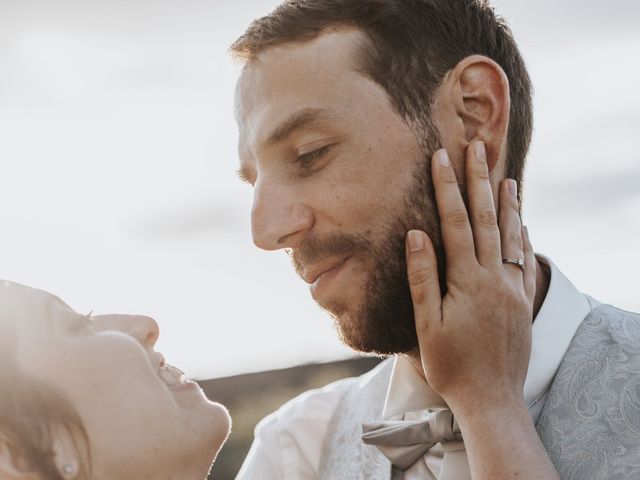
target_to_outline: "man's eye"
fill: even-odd
[[[312,167],[314,162],[323,157],[327,154],[331,146],[330,144],[315,150],[308,153],[302,154],[297,157],[296,161],[300,166],[303,170],[307,170]]]

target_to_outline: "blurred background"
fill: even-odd
[[[253,18],[268,13],[278,2],[274,0],[211,1],[205,0],[0,0],[0,277],[52,291],[79,311],[144,313],[155,317],[163,329],[157,348],[190,375],[211,382],[202,382],[214,398],[224,397],[236,419],[236,433],[222,455],[216,478],[232,478],[246,449],[255,421],[301,390],[370,368],[372,359],[341,362],[354,356],[338,342],[330,319],[311,300],[306,285],[295,276],[284,253],[259,252],[251,243],[249,221],[251,189],[237,180],[236,129],[233,117],[233,93],[240,66],[228,57],[227,48]],[[536,1],[496,0],[493,5],[509,20],[527,63],[535,86],[535,133],[529,160],[525,197],[525,216],[536,250],[551,257],[580,290],[629,310],[640,311],[640,135],[640,29],[640,4],[631,0]],[[269,371],[260,378],[243,374]]]

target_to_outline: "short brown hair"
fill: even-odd
[[[499,64],[505,72],[510,84],[511,105],[508,138],[507,164],[505,175],[521,183],[532,131],[532,87],[525,65],[509,28],[503,18],[497,16],[487,0],[286,0],[271,13],[254,21],[245,32],[231,47],[231,53],[237,57],[250,61],[266,48],[285,43],[311,40],[328,28],[344,26],[359,28],[370,40],[361,53],[363,72],[386,90],[399,114],[409,121],[431,122],[431,102],[435,91],[448,71],[455,67],[462,59],[475,54],[484,55]]]

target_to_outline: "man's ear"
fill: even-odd
[[[28,466],[22,457],[0,433],[0,478],[4,480],[38,480],[36,475]]]
[[[447,74],[440,90],[439,104],[441,112],[459,135],[464,147],[475,141],[483,141],[486,147],[489,170],[492,171],[496,167],[507,144],[507,133],[509,124],[510,104],[510,93],[508,79],[503,69],[493,60],[481,55],[473,55],[463,59]]]

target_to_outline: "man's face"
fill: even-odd
[[[434,128],[417,138],[415,131],[394,109],[384,89],[357,70],[356,55],[365,36],[355,30],[344,30],[324,34],[309,42],[287,44],[267,49],[246,66],[237,88],[237,116],[240,132],[239,150],[241,175],[254,185],[252,228],[254,244],[266,250],[287,249],[298,273],[309,284],[313,298],[335,318],[343,340],[354,349],[384,353],[408,352],[417,346],[411,299],[406,278],[404,238],[408,229],[423,228],[438,243],[439,233],[427,160],[439,142]]]

